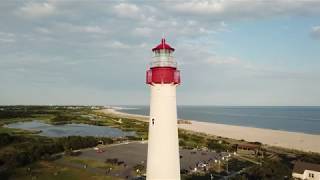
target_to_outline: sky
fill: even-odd
[[[0,105],[27,104],[48,104],[69,105],[73,104],[90,105],[147,105],[149,101],[149,88],[145,83],[145,72],[152,58],[152,48],[157,45],[164,35],[169,44],[176,49],[174,54],[181,72],[182,83],[177,89],[177,103],[184,105],[284,106],[320,105],[320,0],[263,0],[259,1],[247,0],[203,0],[193,1],[189,0],[137,1],[78,0],[58,1],[60,0],[37,1],[3,0],[0,4]]]

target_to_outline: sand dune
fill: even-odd
[[[179,128],[208,134],[213,135],[235,139],[241,140],[242,139],[248,141],[257,141],[267,145],[276,146],[298,150],[315,152],[320,153],[320,135],[315,135],[296,132],[291,132],[279,130],[275,130],[259,128],[248,127],[222,124],[203,122],[198,121],[190,120],[191,124],[179,124]],[[145,121],[149,121],[147,116],[124,113],[111,109],[105,109],[99,111],[109,114],[113,114],[125,117],[131,117],[140,120]]]

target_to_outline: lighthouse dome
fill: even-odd
[[[154,48],[153,47],[152,51],[167,50],[174,51],[174,47],[173,49],[169,44],[166,43],[164,38],[162,38],[161,43]]]

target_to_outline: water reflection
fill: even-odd
[[[98,126],[85,124],[72,124],[54,125],[48,124],[38,121],[30,121],[28,122],[21,122],[9,124],[5,127],[12,128],[22,129],[29,130],[39,130],[42,132],[38,134],[40,135],[52,137],[76,136],[87,136],[108,137],[118,137],[129,136],[133,136],[136,134],[133,132],[125,132],[119,129],[102,126]]]

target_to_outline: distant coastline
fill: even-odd
[[[191,124],[187,123],[179,124],[179,128],[196,132],[206,133],[206,134],[218,136],[235,139],[241,140],[241,139],[254,142],[257,141],[267,145],[299,150],[307,152],[315,152],[320,153],[320,145],[316,142],[320,142],[320,135],[302,133],[300,132],[292,132],[280,130],[276,130],[260,128],[231,125],[221,124],[209,122],[203,122],[192,120],[187,120]],[[144,121],[148,121],[148,116],[142,115],[132,114],[118,111],[117,109],[111,108],[98,110],[107,114],[111,114],[122,117],[134,118],[138,120]]]
[[[320,106],[188,106],[182,105],[184,106],[178,106],[178,117],[182,119],[191,119],[196,121],[213,123],[249,127],[284,131],[305,133],[310,134],[320,135]],[[115,107],[115,110],[122,112],[131,114],[148,115],[149,111],[148,106],[124,106],[120,107]]]

